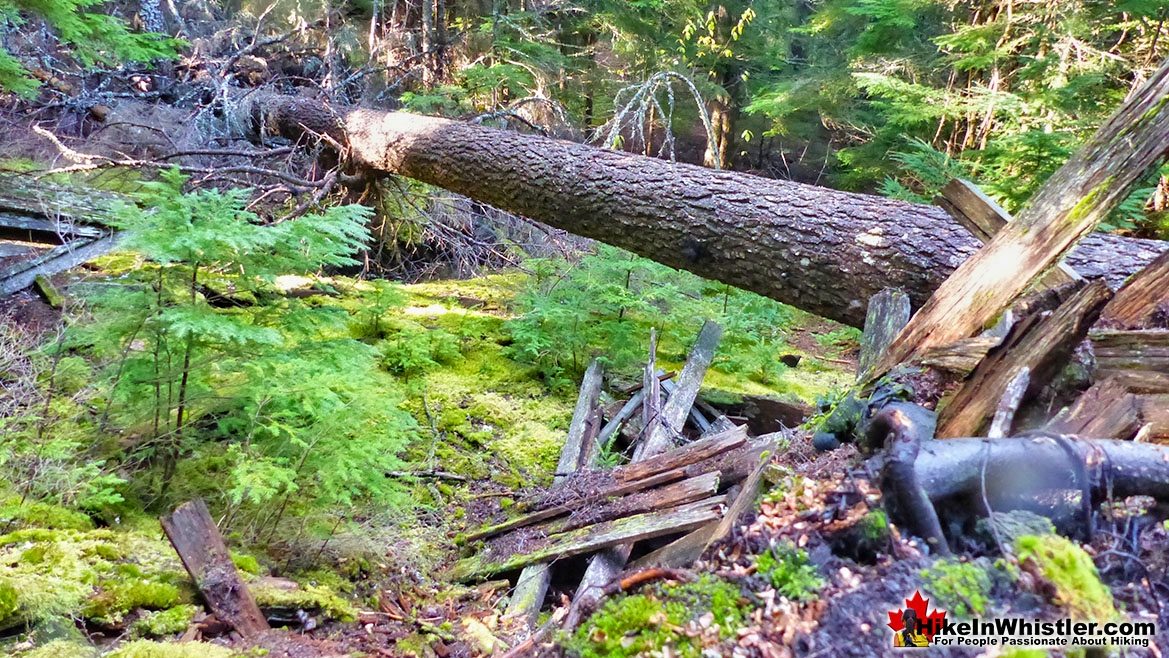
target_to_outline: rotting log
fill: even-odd
[[[662,263],[749,290],[855,327],[862,326],[868,298],[886,288],[903,288],[917,306],[982,244],[940,208],[671,162],[569,142],[437,118],[365,109],[332,108],[305,98],[251,93],[240,105],[259,132],[280,133],[295,140],[316,132],[349,147],[355,169],[410,177],[579,235],[609,243]],[[1087,237],[1066,259],[1084,276],[1107,276],[1117,284],[1167,248],[1164,242],[1095,235]]]
[[[1152,328],[1169,328],[1169,250],[1168,249],[1148,266],[1135,274],[1122,286],[1113,299],[1105,308],[1102,314],[1102,322],[1108,326],[1123,329]]]
[[[1022,368],[1029,368],[1030,393],[1046,384],[1057,369],[1063,366],[1074,348],[1087,336],[1090,327],[1112,295],[1104,282],[1095,281],[1083,287],[1049,316],[1033,315],[1023,318],[1012,327],[1000,345],[993,349],[974,370],[942,411],[939,418],[937,436],[941,438],[976,435],[991,418],[1008,385]]]
[[[877,377],[931,347],[974,335],[991,321],[1037,278],[1058,262],[1114,208],[1151,167],[1163,159],[1169,144],[1169,63],[1165,62],[1054,175],[1045,182],[1022,213],[1007,225],[941,284],[893,343],[870,377]]]
[[[270,629],[268,623],[236,569],[226,545],[203,500],[194,500],[181,505],[161,521],[164,531],[212,612],[223,622],[228,624],[244,638],[253,638]]]
[[[518,569],[527,565],[584,554],[632,542],[688,531],[721,517],[722,506],[726,503],[726,496],[716,496],[704,500],[661,511],[636,515],[602,523],[544,538],[538,546],[527,552],[495,557],[482,553],[461,560],[452,567],[449,575],[456,580],[463,581]]]

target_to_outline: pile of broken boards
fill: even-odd
[[[1030,291],[1003,313],[996,326],[974,337],[909,351],[913,356],[886,370],[873,372],[910,321],[909,299],[898,291],[883,291],[870,300],[856,391],[834,410],[813,443],[824,451],[844,442],[855,442],[862,452],[873,454],[870,471],[880,473],[882,490],[895,519],[937,551],[946,552],[962,532],[958,523],[1020,508],[1047,516],[1066,534],[1090,536],[1111,502],[1135,496],[1150,499],[1154,509],[1169,509],[1169,313],[1169,251],[1130,278],[1115,293],[1101,280],[1086,281],[1064,265],[1049,270],[1032,284]],[[945,188],[940,202],[960,222],[987,242],[1009,217],[968,183],[957,180]]]
[[[723,330],[710,321],[702,329],[684,368],[674,381],[654,368],[653,345],[641,386],[625,391],[633,396],[618,408],[602,427],[604,410],[598,403],[602,377],[596,362],[587,370],[552,488],[526,503],[523,515],[474,531],[461,538],[467,556],[455,564],[450,575],[464,582],[521,571],[508,613],[531,624],[544,603],[555,563],[576,557],[572,568],[558,569],[557,582],[574,586],[585,556],[592,556],[581,578],[569,617],[587,614],[589,605],[605,595],[603,591],[632,559],[633,567],[684,567],[698,558],[706,547],[730,531],[732,522],[753,503],[767,455],[778,435],[749,438],[745,426],[733,424],[724,414],[708,419],[712,409],[697,400],[698,390]],[[638,428],[625,452],[633,453],[629,463],[609,469],[603,468],[597,455],[613,454],[622,424]]]

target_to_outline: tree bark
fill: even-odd
[[[615,245],[659,262],[764,295],[814,313],[858,327],[863,325],[868,298],[886,288],[902,288],[919,307],[951,272],[982,245],[941,208],[689,165],[444,119],[366,109],[330,113],[304,99],[272,96],[256,98],[252,118],[260,125],[296,138],[309,129],[348,145],[353,164],[358,168],[407,176],[579,235]],[[1085,277],[1106,276],[1114,287],[1168,248],[1165,242],[1089,234],[1070,255],[1067,262]]]

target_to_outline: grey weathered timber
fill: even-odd
[[[1093,330],[1090,337],[1096,360],[1098,378],[1114,377],[1128,382],[1138,377],[1153,380],[1169,378],[1169,329],[1146,329],[1142,330]],[[1137,385],[1129,384],[1130,388],[1139,389]],[[1159,392],[1152,388],[1149,392]]]
[[[1000,230],[988,243],[947,278],[901,332],[871,375],[880,375],[926,349],[974,335],[998,315],[1040,275],[1047,271],[1124,199],[1150,166],[1162,161],[1169,144],[1169,60],[1158,69],[1059,170],[1046,181],[1022,213]]]
[[[1072,405],[1063,409],[1045,425],[1045,430],[1062,434],[1118,439],[1132,439],[1141,428],[1141,411],[1135,395],[1116,379],[1106,378],[1096,383],[1076,399]]]
[[[691,530],[720,517],[726,496],[716,496],[704,500],[661,511],[646,513],[605,522],[545,538],[538,547],[529,552],[512,554],[498,558],[482,553],[464,559],[455,564],[450,573],[453,579],[462,581],[517,569],[530,564],[588,553],[623,544]]]
[[[181,505],[162,520],[163,529],[212,612],[223,622],[230,625],[244,638],[252,638],[269,629],[268,623],[239,574],[221,535],[203,500],[195,500]]]
[[[975,369],[939,415],[937,437],[944,438],[976,435],[990,419],[1009,384],[1021,368],[1029,368],[1030,393],[1046,384],[1057,368],[1062,367],[1072,351],[1087,335],[1089,329],[1112,294],[1104,283],[1096,281],[1085,286],[1048,316],[1034,315],[1021,319],[1002,341]]]
[[[858,377],[862,377],[877,361],[910,319],[911,313],[911,304],[909,296],[901,290],[885,289],[869,299],[859,354],[857,372]]]
[[[350,146],[357,166],[414,178],[577,234],[621,247],[659,262],[746,289],[853,326],[862,326],[868,298],[885,288],[903,288],[919,307],[948,275],[982,245],[940,208],[726,171],[717,171],[563,141],[444,119],[366,109],[334,111],[310,99],[255,94],[246,99],[256,105],[245,109],[264,126],[298,138],[309,128]],[[1166,243],[1096,235],[1087,237],[1067,259],[1083,276],[1107,276],[1117,284],[1166,249]]]
[[[639,443],[634,453],[634,462],[643,461],[669,449],[672,445],[673,437],[680,432],[687,416],[696,399],[707,369],[712,361],[723,331],[720,324],[708,320],[704,324],[688,356],[687,361],[677,379],[677,388],[667,401],[655,421],[652,431],[643,442]],[[602,592],[602,588],[618,574],[626,563],[632,550],[632,543],[615,545],[597,554],[591,559],[578,587],[566,622],[572,628],[586,609],[590,609]],[[658,380],[654,372],[653,382],[645,381],[651,391]],[[652,373],[653,357],[650,364],[646,373]]]
[[[117,236],[108,236],[94,240],[81,238],[56,247],[33,258],[19,263],[0,272],[0,296],[8,295],[24,289],[33,284],[38,276],[50,276],[84,263],[110,251],[116,246]]]
[[[586,446],[586,439],[590,431],[590,425],[596,420],[594,415],[603,379],[601,366],[597,360],[593,360],[584,374],[573,416],[558,462],[554,484],[578,469],[585,454],[595,454],[590,449],[589,445],[595,445],[596,440]],[[507,615],[522,619],[531,627],[535,622],[551,581],[550,565],[546,563],[536,563],[526,567],[521,573],[507,609]]]

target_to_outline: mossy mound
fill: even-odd
[[[1014,541],[1014,550],[1021,562],[1032,561],[1040,575],[1050,583],[1054,590],[1054,603],[1062,607],[1074,617],[1080,619],[1102,620],[1115,618],[1117,614],[1111,591],[1101,580],[1092,558],[1078,545],[1064,537],[1052,534],[1022,536]]]
[[[355,621],[358,612],[350,602],[340,596],[330,587],[322,585],[291,583],[286,586],[261,579],[249,584],[249,588],[258,605],[265,610],[285,610],[294,613],[301,610],[311,615],[344,622]]]
[[[989,605],[993,580],[985,565],[980,562],[962,562],[952,559],[940,559],[929,568],[922,570],[920,574],[926,591],[938,607],[954,613],[958,618],[964,618],[985,613]]]
[[[581,658],[601,658],[667,654],[687,658],[702,656],[707,647],[703,643],[731,637],[745,620],[741,593],[737,586],[710,575],[704,575],[696,582],[677,585],[660,585],[648,588],[644,593],[621,596],[609,600],[572,635],[566,645],[570,653]]]
[[[14,623],[35,623],[54,618],[79,618],[100,626],[120,626],[130,612],[137,610],[163,610],[193,602],[193,593],[186,574],[173,550],[160,534],[149,536],[137,531],[126,532],[103,529],[26,528],[0,536],[0,570],[4,574],[0,591],[0,625],[10,626]]]
[[[105,655],[104,658],[234,658],[241,655],[225,647],[213,644],[197,642],[177,643],[164,643],[145,640],[136,640],[128,643]]]

